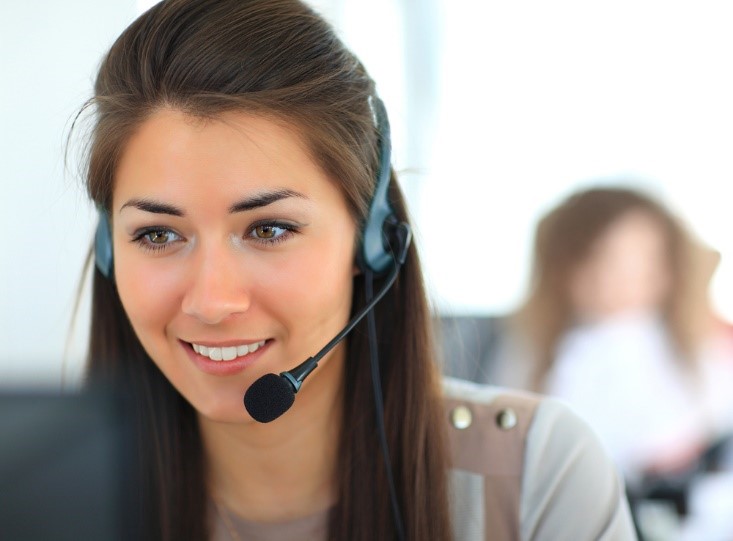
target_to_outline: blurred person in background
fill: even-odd
[[[522,308],[506,323],[506,332],[492,365],[492,383],[539,391],[564,399],[593,426],[627,479],[633,494],[647,478],[669,478],[698,469],[707,452],[731,433],[733,410],[733,353],[728,326],[717,317],[709,304],[708,287],[720,255],[693,238],[680,221],[656,199],[635,190],[619,188],[592,188],[572,195],[541,219],[536,231],[530,292]]]
[[[592,423],[626,474],[683,470],[719,435],[730,429],[733,364],[723,331],[725,325],[711,310],[707,290],[720,256],[691,237],[679,220],[654,199],[638,191],[619,188],[593,188],[574,194],[541,219],[536,232],[531,289],[527,301],[509,323],[510,335],[496,361],[493,381],[515,387],[539,390],[565,399]]]

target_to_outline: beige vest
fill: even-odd
[[[452,398],[447,399],[448,416],[451,424],[449,431],[450,449],[452,454],[451,501],[455,541],[478,541],[482,540],[507,541],[520,539],[520,500],[524,462],[524,453],[527,434],[540,398],[529,394],[496,394],[488,403]]]

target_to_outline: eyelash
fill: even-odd
[[[271,246],[284,241],[299,232],[299,227],[292,224],[274,221],[266,221],[253,224],[249,227],[245,235],[246,240],[252,240],[260,245]],[[159,252],[168,249],[175,242],[183,240],[182,236],[168,228],[160,226],[153,226],[140,229],[134,233],[131,241],[137,244],[144,250],[150,252]],[[257,229],[262,227],[283,230],[278,236],[268,239],[254,236]],[[151,242],[148,237],[154,233],[170,235],[175,237],[174,240],[161,244]]]

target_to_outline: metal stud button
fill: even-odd
[[[469,408],[465,406],[461,405],[453,409],[450,415],[451,422],[455,428],[462,430],[467,428],[471,425],[472,421],[472,414]]]
[[[514,410],[510,408],[507,408],[500,410],[496,417],[496,422],[499,428],[505,430],[509,430],[515,427],[518,421],[517,416]]]

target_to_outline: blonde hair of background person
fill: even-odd
[[[669,331],[680,362],[690,369],[695,363],[701,345],[714,327],[714,320],[708,297],[708,284],[720,256],[696,241],[673,214],[657,201],[641,192],[623,188],[594,188],[574,194],[541,219],[536,229],[533,256],[530,291],[527,299],[512,321],[529,340],[534,360],[531,373],[530,388],[541,390],[546,376],[553,363],[558,345],[565,332],[579,320],[573,296],[572,284],[580,267],[591,255],[595,245],[612,224],[632,213],[651,219],[661,232],[666,248],[660,274],[649,284],[652,298],[640,300],[656,305]],[[634,309],[634,306],[621,306],[620,309]],[[610,313],[614,306],[608,306]]]
[[[323,19],[298,0],[168,0],[155,5],[130,25],[114,43],[99,70],[89,109],[94,111],[85,184],[92,202],[110,218],[114,263],[111,276],[93,269],[92,321],[88,381],[113,382],[131,396],[140,439],[142,539],[245,539],[251,531],[265,539],[463,541],[478,539],[632,539],[633,534],[621,482],[596,439],[584,424],[556,401],[506,395],[515,409],[501,428],[494,421],[498,390],[456,382],[441,382],[417,250],[411,245],[396,282],[374,309],[389,465],[382,460],[370,366],[370,330],[364,321],[320,362],[288,412],[270,423],[258,424],[242,406],[242,393],[264,374],[284,372],[321,349],[363,305],[368,281],[357,262],[357,250],[378,174],[380,134],[375,123],[375,83]],[[398,222],[408,222],[407,209],[392,171],[387,194]],[[388,471],[392,471],[404,536],[391,504]],[[236,344],[240,360],[222,358]]]

